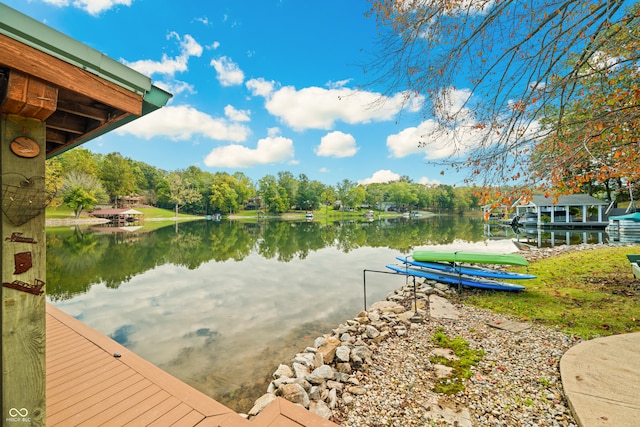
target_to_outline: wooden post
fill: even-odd
[[[0,424],[4,426],[44,426],[46,421],[46,373],[45,362],[46,328],[44,285],[46,278],[45,237],[45,221],[44,206],[46,202],[44,181],[45,173],[45,123],[41,120],[3,113],[0,117],[0,179],[2,186],[2,219],[1,223],[2,253],[1,273],[2,279],[0,310],[2,330],[2,338],[0,347],[2,372],[0,394],[2,409]]]

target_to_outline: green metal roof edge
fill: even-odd
[[[78,41],[1,3],[0,4],[0,33],[34,48],[103,78],[131,91],[142,95],[151,90],[151,79],[121,63]]]
[[[168,101],[172,98],[172,94],[156,86],[152,85],[149,91],[146,92],[143,98],[145,102],[143,104],[143,110],[142,115],[147,114],[145,107],[147,103],[151,105],[157,107],[150,111],[153,111],[158,108],[160,108],[166,105]]]

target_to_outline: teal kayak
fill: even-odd
[[[441,262],[464,263],[491,264],[500,264],[526,266],[529,265],[528,261],[520,255],[516,254],[497,254],[457,251],[453,252],[439,251],[419,250],[413,252],[412,258],[416,261],[423,262]]]

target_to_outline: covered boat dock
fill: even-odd
[[[579,228],[605,228],[609,223],[604,220],[604,210],[608,203],[586,194],[574,194],[555,198],[538,195],[532,197],[530,201],[523,203],[519,201],[515,203],[516,215],[518,219],[518,225],[546,228],[562,228],[566,229]]]
[[[144,217],[143,213],[134,209],[101,209],[90,212],[90,215],[97,218],[106,219],[113,225],[118,227],[125,225],[138,224],[143,221]]]

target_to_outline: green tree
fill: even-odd
[[[287,200],[291,203],[295,203],[299,199],[298,194],[299,184],[298,180],[294,177],[292,173],[287,171],[278,172],[278,178],[277,180],[280,191],[279,195],[284,199],[282,200]],[[298,204],[297,209],[306,209]],[[287,210],[290,208],[289,206]]]
[[[271,175],[267,175],[259,181],[259,189],[258,191],[262,198],[264,207],[268,212],[277,214],[286,212],[290,206],[290,202],[286,196],[287,192],[284,188],[278,185],[275,176]]]
[[[95,154],[84,148],[80,147],[76,147],[63,153],[56,157],[60,162],[64,171],[68,173],[73,171],[96,177],[99,175],[99,155]]]
[[[174,203],[176,216],[177,218],[180,206],[200,200],[202,196],[191,182],[183,178],[181,174],[177,172],[171,172],[167,178],[167,182],[169,193],[169,199]]]
[[[116,203],[119,196],[127,196],[133,194],[136,180],[133,169],[127,160],[118,153],[111,153],[103,157],[99,164],[99,176],[106,191],[112,201]]]
[[[405,181],[397,181],[389,183],[388,188],[388,195],[390,200],[394,203],[396,207],[409,207],[409,209],[418,202],[418,198],[415,190],[409,182]]]
[[[192,184],[196,191],[200,193],[202,197],[194,201],[185,204],[182,209],[184,212],[188,212],[196,214],[205,214],[208,210],[208,204],[210,200],[212,185],[214,181],[214,174],[202,170],[198,167],[194,166],[190,166],[184,170],[180,171],[182,178]]]
[[[432,192],[428,186],[423,184],[413,184],[412,186],[415,191],[418,200],[417,203],[417,207],[421,209],[425,209],[433,205],[433,197]]]
[[[359,209],[366,200],[366,191],[364,185],[358,185],[353,187],[349,190],[347,198],[349,202],[349,207],[355,209]]]
[[[453,187],[449,185],[441,185],[437,187],[435,197],[435,203],[438,211],[453,211],[455,207],[455,193]]]
[[[256,194],[256,190],[254,185],[250,178],[247,177],[244,173],[240,172],[235,172],[232,176],[236,179],[237,185],[235,189],[238,196],[238,202],[239,206],[244,206],[250,198]]]
[[[350,202],[349,197],[351,191],[356,185],[355,183],[347,179],[344,179],[336,185],[336,191],[337,199],[340,201],[343,208],[347,207],[352,206],[351,200]]]
[[[157,187],[164,179],[167,173],[159,169],[144,162],[137,161],[130,159],[126,159],[131,166],[135,179],[135,187],[134,191],[144,197],[147,203],[153,205],[157,203]]]
[[[81,172],[73,171],[67,174],[60,190],[60,194],[63,201],[66,205],[73,209],[75,217],[78,218],[83,210],[92,210],[97,203],[106,201],[108,197],[102,186],[100,181],[95,177]]]
[[[315,210],[320,206],[322,198],[322,193],[324,190],[324,185],[316,180],[312,181],[304,174],[300,174],[298,177],[298,187],[297,198],[295,201],[296,206],[300,209],[309,210]]]
[[[235,188],[238,188],[238,183],[236,178],[226,173],[216,173],[210,190],[210,206],[212,211],[226,214],[236,212],[240,205],[238,193]]]
[[[372,207],[376,209],[381,209],[381,202],[385,201],[386,191],[386,184],[380,183],[372,183],[365,186],[366,192],[366,202]]]
[[[325,205],[325,212],[328,212],[328,206],[334,204],[336,200],[336,192],[334,187],[332,186],[325,186],[323,190],[320,195],[322,203]]]
[[[57,156],[45,161],[45,190],[48,196],[49,195],[51,200],[49,206],[53,208],[59,206],[62,202],[60,195],[60,190],[64,182],[64,174],[62,164]]]

